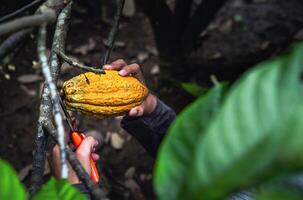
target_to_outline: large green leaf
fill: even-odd
[[[256,190],[255,198],[253,199],[258,200],[302,200],[303,198],[303,191],[298,189],[288,187],[287,185],[282,184],[280,185],[275,184],[267,186],[266,186],[261,189],[257,191]]]
[[[160,150],[159,157],[156,164],[155,183],[156,191],[160,199],[208,199],[220,199],[232,192],[257,183],[269,178],[303,168],[303,88],[301,80],[303,65],[303,43],[290,53],[270,61],[262,63],[245,74],[240,80],[235,83],[218,113],[207,118],[205,110],[213,108],[211,102],[206,103],[201,99],[197,100],[202,102],[199,107],[192,107],[180,115],[171,128]]]
[[[271,191],[266,191],[263,193],[258,195],[255,199],[256,200],[302,200],[303,198],[303,194],[297,191],[293,190],[287,190],[279,188],[281,189],[277,190]]]
[[[214,114],[218,109],[221,96],[223,89],[223,85],[218,85],[204,96],[199,98],[197,101],[185,109],[177,118],[170,128],[167,136],[160,148],[160,154],[156,163],[155,174],[155,186],[160,199],[186,199],[186,182],[191,181],[188,180],[189,172],[188,168],[192,162],[193,156],[196,150],[196,142],[198,138],[202,137],[202,132],[208,125]]]
[[[55,200],[86,200],[86,197],[79,191],[75,188],[68,182],[66,180],[62,180],[58,181],[56,179],[52,178],[41,188],[41,190],[34,196],[33,200],[44,200],[48,199]]]
[[[25,200],[26,198],[26,194],[25,190],[23,186],[20,182],[15,172],[9,164],[2,160],[0,160],[0,199],[7,200],[11,199],[16,200]]]
[[[211,123],[204,137],[196,143],[198,149],[193,160],[194,166],[191,170],[191,182],[188,182],[192,199],[219,199],[235,189],[259,182],[275,174],[283,173],[303,167],[303,122],[303,90],[301,76],[303,65],[303,45],[301,44],[291,53],[271,61],[265,62],[250,71],[234,85],[226,99],[220,111]]]

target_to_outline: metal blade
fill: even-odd
[[[64,113],[66,121],[69,127],[73,132],[76,131],[74,127],[73,126],[71,117],[67,111],[65,106],[60,95],[57,96],[59,96],[59,100],[61,108]]]

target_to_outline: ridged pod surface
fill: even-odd
[[[67,81],[63,84],[64,102],[68,109],[79,111],[98,118],[102,118],[121,115],[127,112],[132,108],[141,104],[145,99],[148,94],[148,89],[140,82],[135,78],[131,76],[123,77],[119,75],[117,71],[113,70],[105,70],[106,74],[97,74],[89,72],[87,73],[81,74]]]

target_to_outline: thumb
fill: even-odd
[[[84,156],[90,156],[93,151],[94,153],[95,147],[96,147],[98,143],[97,140],[96,140],[91,136],[86,137],[83,141],[82,141],[80,145],[77,149],[76,152],[81,152],[81,155]]]
[[[90,166],[90,159],[91,155],[94,151],[98,143],[93,137],[89,136],[85,138],[77,149],[76,152],[78,159],[83,166],[86,172],[90,174],[91,169]]]

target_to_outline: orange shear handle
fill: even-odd
[[[91,156],[90,160],[91,170],[91,175],[90,173],[91,178],[94,183],[99,183],[100,179],[99,173],[95,162],[92,158]],[[74,144],[76,148],[77,149],[80,145],[84,139],[85,137],[86,136],[82,133],[78,132],[72,132],[71,137]]]

